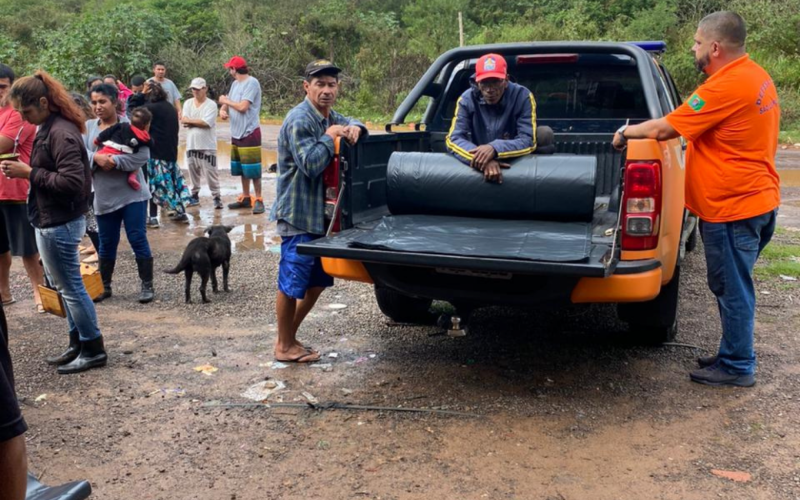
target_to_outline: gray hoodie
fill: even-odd
[[[98,167],[94,162],[94,154],[101,148],[93,143],[100,132],[100,119],[91,119],[86,121],[86,133],[83,137],[93,175],[94,199],[94,209],[95,215],[104,215],[115,211],[132,203],[149,200],[151,197],[148,183],[145,179],[142,171],[150,157],[150,150],[147,146],[140,147],[138,153],[118,155],[113,158],[117,166],[112,170],[106,171]],[[137,171],[137,177],[141,186],[141,190],[135,190],[127,183],[128,173]],[[123,117],[120,121],[127,122],[128,120]]]

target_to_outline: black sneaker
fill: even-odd
[[[697,363],[700,368],[704,368],[712,366],[717,362],[718,357],[716,356],[712,356],[708,357],[701,357],[697,358]]]
[[[754,374],[743,375],[730,373],[722,367],[717,364],[690,372],[690,379],[694,382],[711,386],[725,386],[752,387],[756,382]]]
[[[222,201],[220,197],[215,197],[213,200],[213,204],[215,209],[223,209],[223,205]]]
[[[174,222],[185,223],[189,224],[189,219],[188,214],[184,213],[169,218]]]
[[[237,201],[228,205],[228,209],[235,209],[252,208],[252,204],[250,196],[245,197],[244,195],[240,195],[237,200]]]
[[[190,207],[200,206],[200,201],[198,196],[196,195],[191,195],[189,199],[187,205]]]

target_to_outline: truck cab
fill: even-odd
[[[643,343],[672,341],[677,331],[677,304],[681,261],[686,251],[692,249],[696,240],[696,219],[684,209],[684,164],[682,141],[630,140],[626,151],[616,151],[611,143],[615,131],[623,125],[663,117],[681,103],[672,79],[654,54],[664,49],[663,44],[584,42],[545,42],[471,46],[448,51],[434,62],[399,107],[383,134],[373,135],[351,147],[341,143],[331,165],[325,173],[326,196],[325,209],[330,221],[328,236],[299,247],[299,252],[320,257],[325,271],[337,278],[372,283],[380,309],[398,323],[423,321],[433,300],[446,300],[464,312],[485,305],[528,307],[545,303],[548,307],[571,303],[617,303],[619,315]],[[594,214],[584,227],[586,255],[564,261],[545,252],[530,258],[466,254],[457,250],[443,251],[433,236],[426,247],[425,222],[437,219],[422,217],[414,251],[362,244],[394,218],[387,203],[387,170],[392,154],[406,152],[446,153],[445,141],[459,97],[469,88],[477,58],[490,52],[505,56],[510,79],[528,88],[535,97],[537,125],[551,127],[555,137],[555,157],[565,162],[590,158],[595,164]],[[557,248],[558,242],[574,236],[575,223],[493,220],[491,224],[466,216],[437,232],[477,234],[486,238],[521,230]],[[423,119],[411,129],[403,125],[409,112],[425,105]]]

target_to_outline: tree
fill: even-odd
[[[85,14],[58,30],[44,33],[38,38],[42,48],[37,59],[38,66],[46,69],[70,87],[82,89],[87,75],[111,73],[123,80],[128,80],[132,75],[149,72],[157,52],[171,40],[171,29],[157,13],[144,9],[133,9],[124,5],[119,5],[99,15],[93,12]]]

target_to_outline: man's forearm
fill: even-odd
[[[673,128],[665,118],[661,118],[646,121],[640,124],[628,126],[624,132],[625,139],[646,139],[667,140],[679,137],[679,133]]]

